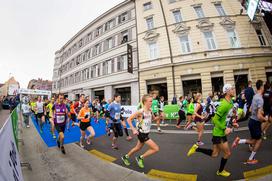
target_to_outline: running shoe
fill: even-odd
[[[65,152],[64,146],[61,146],[61,152],[64,154],[66,154],[66,150]]]
[[[187,154],[187,156],[190,156],[195,153],[197,148],[198,148],[198,145],[196,144],[194,144],[190,149]]]
[[[133,138],[130,136],[129,135],[126,139],[127,141],[131,141]]]
[[[159,128],[161,127],[157,128],[157,130],[160,134],[162,132],[161,128]]]
[[[232,144],[232,148],[234,148],[238,146],[240,139],[239,137],[236,137]]]
[[[118,146],[116,144],[112,144],[112,148],[116,150],[118,150]]]
[[[138,157],[135,157],[136,161],[137,161],[138,165],[140,168],[144,168],[144,162],[143,157],[142,159],[139,155]]]
[[[176,128],[180,129],[182,127],[180,125],[176,125]]]
[[[59,149],[60,147],[60,142],[61,141],[57,140],[57,145]]]
[[[30,126],[28,125],[25,127],[30,128]]]
[[[253,165],[258,163],[258,160],[254,159],[250,160],[247,160],[246,164],[248,164]]]
[[[199,146],[201,146],[205,144],[201,141],[197,141],[196,144]]]
[[[86,142],[89,146],[91,143],[90,137],[89,136],[86,140]]]
[[[122,160],[125,165],[128,166],[130,165],[129,158],[126,154],[125,156],[121,157]]]
[[[217,171],[216,174],[219,176],[228,177],[232,174],[231,173],[226,171],[227,170],[223,170],[222,172]]]

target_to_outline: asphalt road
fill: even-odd
[[[197,134],[169,134],[165,133],[161,134],[157,133],[151,133],[150,138],[154,140],[159,146],[160,150],[157,154],[145,159],[145,168],[143,169],[138,168],[137,164],[134,158],[130,158],[131,164],[128,168],[141,172],[148,173],[151,169],[155,169],[163,171],[186,174],[197,174],[199,180],[235,180],[244,178],[243,174],[244,172],[267,166],[272,164],[271,149],[272,151],[272,142],[271,129],[268,136],[268,139],[263,142],[261,149],[257,152],[256,157],[259,161],[259,163],[255,165],[245,165],[244,163],[249,157],[250,153],[247,145],[240,145],[232,151],[231,157],[228,161],[225,170],[232,172],[230,178],[225,178],[217,176],[216,173],[219,167],[221,156],[214,158],[209,157],[200,153],[196,153],[190,157],[186,155],[189,149],[197,139]],[[85,149],[90,150],[94,149],[109,155],[118,159],[113,162],[119,165],[124,166],[120,157],[125,154],[136,145],[137,140],[136,136],[131,142],[126,141],[124,137],[118,139],[119,150],[112,150],[110,140],[108,136],[103,136],[94,140],[93,145],[87,145]],[[231,134],[228,138],[230,145],[238,134],[241,138],[249,138],[249,132],[247,131],[237,131]],[[211,134],[205,134],[203,141],[205,143],[204,148],[212,148]],[[136,154],[138,155],[147,150],[147,146],[145,146],[142,151]]]

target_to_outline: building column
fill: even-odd
[[[249,71],[249,81],[250,79],[253,83],[253,85],[255,84],[257,80],[261,80],[265,82],[266,80],[266,74],[265,67],[253,67],[255,68],[250,68]]]
[[[167,78],[167,85],[168,99],[168,104],[170,104],[172,100],[175,95],[174,94],[173,81],[172,76],[168,77]],[[177,100],[179,96],[177,94],[176,96]]]
[[[139,77],[140,75],[139,83],[140,97],[144,96],[143,95],[148,93],[147,90],[146,80],[141,77],[141,72],[140,74]]]
[[[104,95],[107,102],[108,100],[113,98],[114,94],[115,91],[114,91],[112,86],[108,86],[104,87]]]
[[[176,92],[176,93],[178,96],[179,97],[181,95],[183,95],[183,88],[181,78],[181,76],[175,76],[175,84],[176,88],[175,86]]]
[[[201,78],[202,90],[202,94],[204,98],[208,96],[208,94],[212,92],[212,89],[211,76],[210,72],[204,72],[206,73],[201,73]]]
[[[131,85],[131,105],[138,105],[140,99],[139,96],[139,86],[138,82],[132,82]]]
[[[232,85],[235,86],[235,83],[233,70],[226,70],[223,72],[224,80],[224,84],[226,84],[227,83]]]

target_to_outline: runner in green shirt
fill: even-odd
[[[209,156],[213,157],[217,157],[222,150],[223,154],[223,157],[222,157],[219,169],[216,173],[217,175],[221,176],[226,177],[230,176],[231,173],[224,170],[227,161],[231,154],[229,146],[227,139],[227,135],[231,134],[232,128],[228,127],[227,128],[227,124],[226,119],[229,112],[232,108],[233,106],[231,97],[232,98],[233,97],[235,93],[235,88],[231,86],[233,85],[227,84],[225,84],[223,88],[223,94],[224,92],[226,98],[222,99],[221,103],[217,109],[214,117],[212,121],[214,125],[212,141],[213,143],[213,149],[209,149],[201,148],[198,145],[194,144],[191,148],[187,154],[187,156],[190,156],[196,152],[200,152]]]
[[[162,131],[160,127],[160,122],[159,107],[159,101],[157,99],[157,94],[153,92],[152,95],[153,98],[152,103],[152,107],[151,107],[153,115],[155,116],[156,124],[157,124],[157,128],[158,132],[162,132]]]
[[[186,113],[187,117],[187,122],[184,128],[185,130],[191,128],[192,126],[191,121],[192,123],[192,119],[194,112],[194,98],[192,98],[194,97],[190,98],[190,102],[187,109],[187,115]]]

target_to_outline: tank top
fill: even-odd
[[[57,124],[62,125],[66,123],[66,109],[67,109],[65,104],[60,104],[56,103],[54,106],[55,114],[54,119],[54,123]]]
[[[200,104],[200,107],[197,112],[198,115],[202,115],[203,110],[203,106],[199,103],[197,104]],[[195,121],[200,121],[201,123],[202,119],[197,116],[195,116]]]
[[[152,120],[152,114],[150,110],[148,113],[144,112],[144,110],[142,109],[138,110],[142,113],[142,117],[138,121],[136,126],[137,126],[139,132],[144,133],[149,133],[150,131]]]
[[[90,122],[90,119],[86,119],[85,117],[89,117],[90,116],[90,112],[91,112],[90,108],[86,109],[84,107],[80,110],[79,115],[79,117],[84,117],[84,119],[81,119],[81,122]]]

